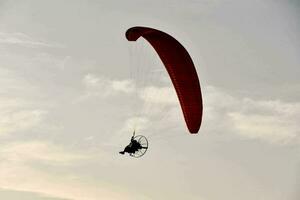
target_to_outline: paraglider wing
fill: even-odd
[[[186,50],[176,39],[169,35],[161,31],[150,28],[144,27],[132,27],[126,31],[126,38],[130,41],[136,41],[140,37],[145,38],[152,46],[156,51],[164,65],[171,79],[177,94],[183,112],[184,118],[190,133],[197,133],[199,130],[201,125],[203,108],[201,92],[200,85],[196,70],[194,66],[193,62],[190,56]]]

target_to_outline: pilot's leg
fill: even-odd
[[[127,153],[125,152],[130,153],[131,151],[131,147],[130,146],[126,146],[124,150],[118,153],[123,154]]]
[[[128,152],[128,146],[126,146],[124,150],[118,153],[122,154],[125,154],[125,152]]]
[[[131,147],[130,146],[126,146],[124,150],[124,152],[130,153],[131,151]]]

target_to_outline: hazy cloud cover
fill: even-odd
[[[300,109],[299,54],[300,50],[299,3],[295,1],[177,1],[114,1],[0,1],[0,199],[19,200],[51,200],[142,199],[241,200],[299,200],[300,168]],[[127,28],[137,25],[149,26],[168,32],[180,41],[190,53],[196,66],[202,88],[204,111],[202,126],[199,135],[188,135],[175,91],[163,66],[155,52],[147,42],[140,40],[135,43],[128,42],[124,35]],[[149,139],[149,149],[146,155],[139,160],[117,154],[129,141],[134,128]]]
[[[58,48],[59,47],[64,47],[58,44],[48,43],[41,41],[39,41],[23,33],[5,33],[1,32],[0,35],[0,43],[10,45],[21,45],[31,47],[54,47]]]
[[[246,96],[242,98],[229,95],[217,88],[209,86],[206,90],[207,102],[206,106],[208,119],[214,121],[221,121],[220,133],[225,128],[229,128],[228,132],[235,133],[244,138],[263,140],[263,141],[273,143],[274,145],[295,144],[299,145],[299,137],[300,137],[298,120],[299,118],[300,112],[299,108],[300,104],[291,102],[285,102],[278,100],[258,100],[252,99]]]

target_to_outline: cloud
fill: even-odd
[[[128,129],[131,130],[135,129],[142,130],[146,129],[148,126],[149,122],[147,118],[141,117],[133,117],[126,120],[124,129],[128,131]]]
[[[5,135],[16,132],[21,131],[25,131],[33,128],[40,124],[44,116],[47,112],[43,110],[26,110],[10,109],[8,112],[8,109],[0,109],[0,113],[1,117],[0,122],[0,135]]]
[[[47,163],[52,164],[58,164],[62,165],[71,164],[74,162],[84,160],[90,157],[86,155],[81,155],[77,152],[76,154],[68,152],[61,147],[48,142],[44,142],[36,140],[32,141],[24,142],[15,142],[4,145],[0,148],[0,154],[1,160],[5,160],[6,162],[19,163],[23,163],[35,161]]]
[[[295,144],[300,143],[300,125],[298,122],[300,118],[300,102],[293,103],[275,99],[261,100],[256,100],[252,98],[244,96],[232,95],[220,88],[211,86],[203,87],[204,112],[203,117],[202,130],[204,127],[207,131],[219,134],[228,134],[237,136],[244,139],[258,140],[272,144],[282,145]],[[126,131],[134,129],[138,125],[142,127],[138,127],[144,131],[155,124],[155,129],[160,130],[167,128],[178,127],[178,123],[182,123],[183,127],[185,124],[178,99],[174,88],[170,87],[147,86],[139,89],[138,93],[141,101],[141,106],[136,106],[137,111],[132,113],[124,123],[122,130]],[[159,125],[161,120],[164,120],[163,126]]]
[[[83,77],[82,82],[85,87],[84,93],[79,98],[74,101],[78,102],[86,100],[91,98],[108,97],[114,96],[120,94],[131,94],[135,92],[135,85],[133,81],[128,79],[122,80],[116,80],[110,79],[102,76],[98,76],[91,73],[87,74]]]
[[[140,93],[140,98],[146,103],[164,104],[171,105],[178,104],[178,101],[174,88],[170,87],[162,87],[148,86],[150,87],[145,87]]]
[[[106,141],[105,145],[110,146],[121,146],[126,143],[128,142],[128,137],[130,137],[134,129],[137,133],[140,133],[148,129],[151,123],[150,118],[149,120],[148,116],[131,116],[126,120],[122,126],[118,131],[118,132],[114,134]]]
[[[75,166],[86,162],[90,162],[93,158],[99,157],[99,152],[96,154],[84,154],[77,151],[71,151],[66,149],[62,146],[60,146],[45,141],[33,140],[31,141],[21,142],[12,142],[0,146],[0,157],[1,161],[0,166],[0,188],[9,190],[30,192],[42,195],[42,196],[66,199],[84,199],[88,200],[107,199],[132,199],[131,193],[124,189],[112,184],[108,181],[98,180],[94,180],[81,175],[71,170]],[[142,195],[135,194],[136,199],[148,199]],[[42,163],[44,167],[40,167]]]
[[[0,188],[10,190],[31,192],[43,195],[48,197],[78,200],[82,199],[89,200],[108,199],[112,200],[123,199],[127,200],[132,199],[148,199],[141,195],[134,195],[138,198],[132,198],[132,196],[129,192],[118,187],[108,183],[88,181],[83,178],[77,176],[60,173],[53,173],[44,171],[36,170],[26,166],[13,165],[5,163],[0,165]]]
[[[39,125],[43,120],[46,116],[48,112],[45,108],[45,102],[43,103],[39,102],[40,95],[38,95],[38,89],[23,78],[18,76],[14,71],[8,70],[0,69],[1,76],[0,77],[0,83],[2,87],[0,97],[0,135],[6,135],[11,134],[17,132],[23,132],[31,129]]]
[[[0,189],[0,195],[1,197],[5,197],[4,199],[14,200],[22,198],[22,200],[41,200],[69,200],[67,199],[55,198],[51,197],[47,197],[44,195],[34,193],[30,192],[18,191],[14,190]]]
[[[210,86],[203,89],[204,99],[204,124],[207,124],[212,131],[226,133],[234,133],[239,136],[244,138],[260,140],[274,144],[285,144],[300,143],[300,124],[298,123],[300,116],[300,102],[294,103],[285,102],[278,100],[255,100],[248,97],[238,97],[230,95],[215,87]]]
[[[33,47],[35,48],[40,47],[59,48],[63,48],[64,46],[60,44],[55,43],[51,43],[40,40],[35,39],[23,33],[8,33],[0,32],[0,44],[17,45],[19,45],[29,47]]]
[[[88,87],[94,87],[99,86],[101,79],[96,76],[91,74],[88,74],[84,76],[83,81],[84,85]]]
[[[135,87],[132,81],[128,80],[123,80],[119,81],[117,80],[113,80],[111,83],[112,88],[116,91],[118,91],[126,93],[132,93],[134,91]]]
[[[296,142],[300,142],[300,126],[298,122],[300,115],[300,103],[287,103],[276,100],[262,101],[257,102],[253,100],[249,99],[243,99],[242,102],[244,109],[242,112],[234,112],[228,113],[228,115],[238,133],[249,138],[265,140],[274,143],[284,144]]]

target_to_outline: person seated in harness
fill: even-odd
[[[131,137],[130,144],[126,146],[124,150],[118,153],[123,154],[127,153],[126,152],[130,154],[134,154],[137,151],[142,148],[141,144],[137,141],[134,138],[135,134],[135,130],[133,133],[133,136]]]

